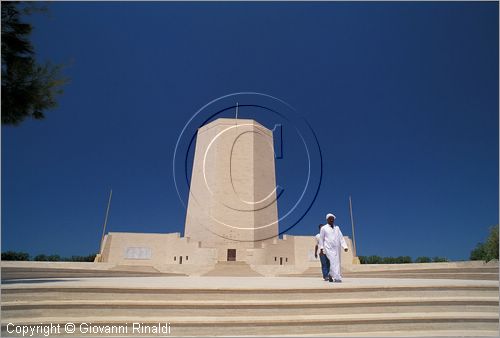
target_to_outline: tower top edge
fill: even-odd
[[[198,129],[198,132],[202,132],[219,125],[225,125],[229,126],[238,125],[253,125],[264,131],[268,132],[272,134],[272,131],[266,127],[255,120],[251,119],[246,119],[226,118],[219,118],[215,120],[208,123],[204,125]]]

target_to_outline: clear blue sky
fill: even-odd
[[[290,234],[314,235],[326,212],[334,212],[345,235],[351,234],[348,212],[348,195],[353,195],[358,255],[444,256],[453,259],[466,259],[476,243],[485,239],[490,226],[498,223],[498,125],[498,2],[385,3],[129,3],[58,3],[50,3],[50,16],[38,14],[28,18],[34,25],[33,41],[40,59],[71,64],[64,72],[71,79],[57,109],[47,113],[45,121],[28,121],[15,128],[2,126],[2,250],[20,250],[35,254],[84,255],[97,252],[109,190],[113,187],[113,200],[108,227],[109,231],[154,232],[183,232],[185,212],[175,190],[172,175],[173,150],[180,131],[194,112],[213,99],[232,92],[257,91],[281,98],[303,114],[317,135],[323,155],[323,180],[315,205]],[[287,191],[293,191],[295,170],[293,141],[289,147],[284,139],[284,161],[278,161],[277,178]]]

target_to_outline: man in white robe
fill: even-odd
[[[336,217],[332,214],[326,215],[327,224],[320,229],[319,248],[321,253],[322,251],[328,258],[330,262],[330,267],[329,282],[342,282],[341,269],[341,247],[347,252],[348,251],[348,247],[343,237],[343,235],[340,229],[334,222]]]

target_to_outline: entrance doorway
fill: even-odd
[[[236,249],[228,249],[227,252],[227,261],[236,261]]]

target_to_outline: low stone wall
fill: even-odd
[[[447,262],[425,263],[392,264],[367,264],[351,265],[345,267],[346,271],[355,272],[382,271],[393,271],[416,270],[439,269],[462,268],[475,268],[490,267],[492,268],[500,266],[498,261],[491,261],[487,263],[483,261],[460,261],[458,262]]]

